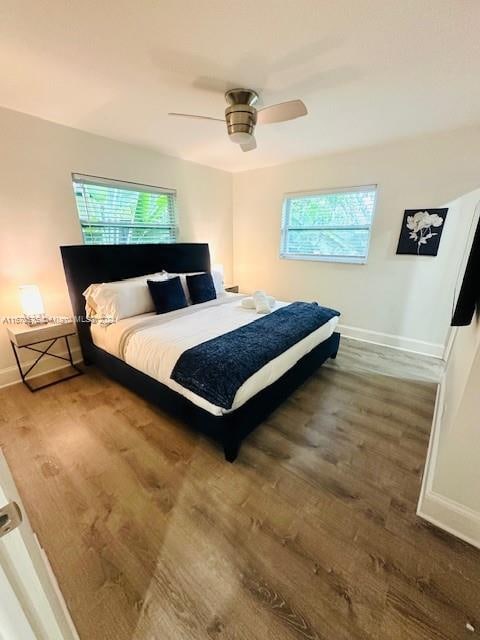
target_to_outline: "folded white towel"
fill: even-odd
[[[247,309],[254,309],[255,307],[255,303],[253,299],[253,297],[246,297],[241,300],[241,306]]]
[[[255,303],[255,306],[257,313],[266,314],[272,312],[265,292],[263,291],[256,291],[253,295],[253,299]]]
[[[255,309],[256,307],[255,302],[253,297],[246,297],[241,300],[241,305],[243,308],[250,309]],[[276,299],[272,296],[267,295],[267,300],[271,310],[272,309],[274,308],[276,304]]]

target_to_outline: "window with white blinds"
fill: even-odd
[[[82,175],[72,174],[73,185],[79,218],[85,244],[134,244],[157,243],[174,243],[177,239],[176,194],[175,190]]]
[[[282,220],[281,257],[295,259],[363,263],[367,261],[371,230],[376,200],[376,185],[330,190],[301,194],[287,194],[284,199]]]

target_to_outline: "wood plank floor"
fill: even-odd
[[[334,367],[349,371],[354,371],[370,373],[377,373],[403,379],[439,382],[444,369],[445,363],[440,359],[429,356],[425,356],[406,351],[381,346],[342,336],[341,347],[337,359],[330,362]]]
[[[220,450],[92,369],[86,375],[32,395],[21,385],[0,391],[0,441],[37,532],[53,566],[82,640],[202,640],[213,639],[264,640],[314,639],[319,640],[452,640],[477,637],[465,628],[467,621],[480,631],[480,552],[417,519],[415,512],[434,404],[435,384],[356,370],[345,343],[342,357],[310,378],[244,445],[236,464],[224,463]]]

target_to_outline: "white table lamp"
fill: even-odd
[[[48,322],[45,316],[45,310],[41,294],[38,285],[24,285],[19,287],[22,310],[24,314],[26,323],[30,325],[43,324]]]

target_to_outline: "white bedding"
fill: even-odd
[[[226,410],[211,403],[171,380],[170,375],[179,357],[185,350],[261,318],[255,311],[241,306],[242,295],[229,293],[215,300],[160,315],[150,313],[124,319],[108,326],[91,324],[92,340],[99,347],[179,393],[200,407],[215,415],[220,415],[235,410],[260,391],[277,380],[301,358],[333,334],[339,318],[334,318],[264,366],[246,381],[238,390],[231,409]],[[275,309],[289,304],[277,301]]]

